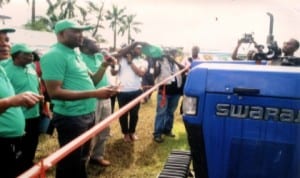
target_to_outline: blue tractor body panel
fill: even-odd
[[[190,72],[185,85],[184,92],[185,96],[197,98],[197,110],[195,115],[190,115],[184,114],[183,118],[187,131],[196,173],[196,177],[225,178],[300,178],[300,69],[295,67],[287,67],[255,65],[225,64],[204,63],[194,67]]]

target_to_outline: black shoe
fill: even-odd
[[[107,167],[111,165],[110,161],[109,160],[101,159],[90,159],[89,163],[95,165],[102,166],[103,167]]]
[[[162,137],[160,136],[156,136],[153,138],[155,142],[160,143],[162,143],[164,141]]]
[[[175,133],[174,135],[171,131],[170,133],[165,133],[164,135],[169,137],[173,137],[174,139],[175,135]]]

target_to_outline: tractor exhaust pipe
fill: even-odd
[[[267,45],[271,44],[274,40],[273,31],[273,15],[271,13],[267,12],[267,14],[270,18],[269,31],[269,33],[267,37]]]

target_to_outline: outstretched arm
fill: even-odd
[[[114,89],[107,87],[103,87],[96,90],[80,91],[71,90],[65,89],[62,88],[62,83],[61,81],[47,80],[45,81],[47,89],[47,90],[49,94],[52,99],[67,100],[76,100],[90,98],[108,98],[114,95],[118,92],[116,89]]]
[[[233,52],[231,57],[232,57],[233,60],[238,60],[237,53],[238,55],[238,50],[242,43],[242,40],[238,40],[238,43]]]
[[[115,56],[115,57],[119,57],[124,56],[133,49],[139,44],[143,46],[147,45],[149,43],[143,42],[133,42],[133,43],[119,50]]]

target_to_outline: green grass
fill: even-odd
[[[165,137],[165,141],[160,144],[154,142],[152,136],[154,123],[156,104],[156,94],[153,94],[151,99],[146,104],[142,104],[139,114],[139,120],[136,132],[139,138],[139,140],[133,143],[124,143],[118,120],[111,125],[111,136],[107,142],[106,147],[106,152],[105,157],[111,161],[112,165],[106,168],[93,165],[89,165],[88,168],[89,177],[93,178],[152,178],[156,177],[161,170],[169,154],[173,149],[180,150],[188,150],[187,139],[181,115],[180,116],[178,107],[175,113],[174,127],[173,131],[177,136],[174,138]],[[45,157],[58,149],[56,134],[52,136],[42,135],[36,156],[37,160]],[[47,172],[47,177],[54,177],[54,168]]]

